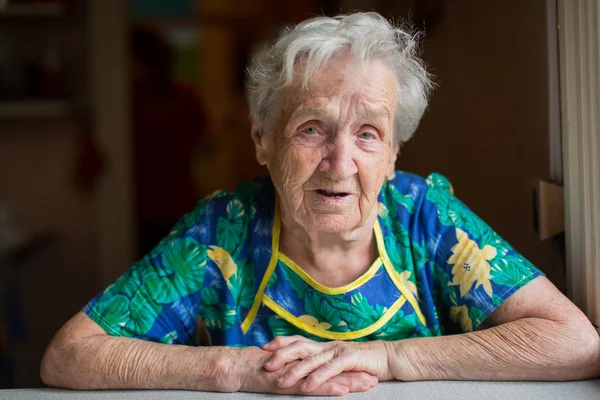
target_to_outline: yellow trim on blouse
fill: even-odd
[[[396,300],[388,310],[384,313],[380,319],[368,327],[356,331],[346,332],[332,332],[313,326],[293,315],[281,307],[265,294],[263,297],[263,303],[274,312],[282,318],[293,325],[302,330],[313,335],[327,339],[334,340],[354,340],[371,334],[383,327],[406,302],[406,298],[403,296]]]
[[[248,331],[252,324],[261,305],[266,286],[272,274],[276,267],[279,256],[279,240],[281,228],[279,205],[279,199],[277,195],[275,197],[275,209],[272,236],[272,253],[267,270],[266,270],[254,300],[253,304],[240,328],[244,334]]]
[[[376,220],[375,231],[376,240],[380,256],[389,275],[394,284],[411,305],[420,321],[426,327],[426,319],[421,311],[416,298],[415,298],[410,290],[406,288],[402,282],[398,278],[398,274],[394,268],[387,254],[384,243],[383,236],[378,220]]]
[[[329,287],[321,284],[315,280],[293,261],[284,254],[280,252],[279,255],[280,260],[284,263],[298,275],[308,284],[317,290],[325,294],[335,295],[338,294],[343,294],[351,291],[361,286],[365,283],[372,277],[373,277],[383,264],[382,260],[379,256],[366,272],[354,281],[345,285],[337,287]]]

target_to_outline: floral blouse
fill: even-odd
[[[315,281],[299,266],[279,250],[280,220],[278,198],[269,177],[241,184],[234,193],[221,191],[199,202],[194,210],[180,219],[171,232],[158,246],[85,306],[84,312],[110,334],[166,343],[198,345],[259,346],[278,336],[300,334],[315,340],[396,340],[473,331],[506,299],[541,273],[454,196],[450,183],[440,174],[432,174],[425,180],[412,174],[396,171],[395,176],[384,184],[379,194],[378,217],[373,228],[379,255],[364,274],[353,282],[340,287],[327,287]]]

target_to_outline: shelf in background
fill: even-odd
[[[66,8],[64,3],[37,2],[30,2],[28,3],[9,3],[5,9],[0,9],[0,18],[13,17],[17,18],[26,17],[60,17],[65,15]]]
[[[22,101],[14,101],[6,102],[0,101],[0,120],[15,119],[26,119],[30,118],[34,119],[43,118],[64,118],[72,115],[72,109],[70,105],[67,101],[55,100],[43,100],[39,101],[35,100],[26,100]]]

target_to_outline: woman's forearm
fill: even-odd
[[[42,381],[51,386],[75,389],[178,389],[220,391],[235,391],[239,389],[239,383],[232,375],[236,350],[224,347],[195,347],[162,344],[127,338],[100,335],[82,338],[75,341],[49,347],[42,362],[41,371]]]
[[[589,378],[600,375],[600,340],[593,328],[581,331],[557,322],[536,318],[525,318],[485,330],[450,336],[411,339],[395,342],[389,345],[389,364],[392,374],[396,379],[407,380],[572,380]]]

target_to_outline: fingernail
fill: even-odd
[[[271,361],[266,361],[264,365],[268,367],[272,366],[273,364],[273,362]]]
[[[300,386],[300,390],[304,391],[308,388],[308,384],[307,382],[303,382]]]

